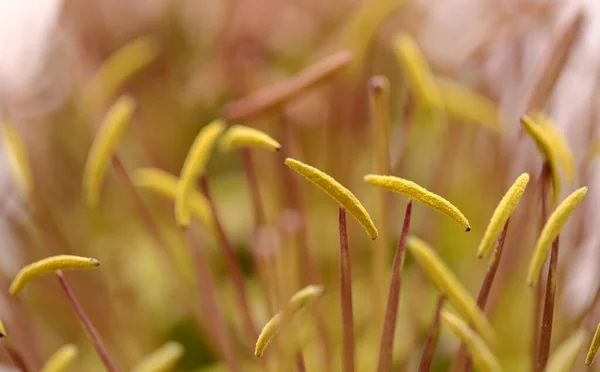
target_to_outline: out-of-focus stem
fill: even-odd
[[[393,263],[385,317],[381,341],[378,368],[378,372],[385,372],[391,370],[393,347],[400,295],[402,275],[406,252],[406,242],[410,226],[412,206],[412,201],[409,200],[406,207],[402,231],[399,240]]]
[[[342,367],[344,372],[354,372],[354,354],[355,350],[354,327],[351,284],[351,266],[349,249],[348,245],[345,208],[339,207],[339,224],[340,246],[340,286],[341,296],[342,318]]]
[[[306,368],[302,352],[299,352],[297,358],[297,362],[298,372],[306,372]]]
[[[9,343],[4,340],[0,340],[0,343],[11,361],[13,365],[23,372],[29,372],[28,368],[19,352]]]
[[[440,295],[437,302],[435,310],[433,319],[424,344],[421,360],[419,366],[418,372],[429,372],[433,358],[434,351],[438,340],[439,334],[440,315],[446,298],[442,295]]]
[[[551,251],[550,262],[547,276],[546,289],[540,334],[540,346],[538,358],[538,371],[543,371],[545,368],[548,361],[550,350],[552,331],[554,308],[556,289],[556,280],[558,259],[559,237],[557,236],[552,245]]]
[[[120,371],[102,340],[100,335],[91,322],[76,297],[63,275],[61,271],[57,271],[56,274],[61,285],[81,324],[90,338],[95,348],[103,363],[109,372],[118,372]]]
[[[217,237],[224,252],[227,266],[233,282],[235,291],[238,298],[239,303],[243,318],[244,327],[247,337],[253,344],[258,335],[258,332],[251,315],[249,304],[244,285],[244,281],[241,266],[233,251],[232,246],[224,230],[219,218],[214,201],[211,195],[210,190],[206,176],[200,177],[200,184],[202,191],[207,199],[213,215],[217,232]]]

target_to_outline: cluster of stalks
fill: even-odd
[[[573,180],[574,166],[567,143],[543,112],[532,110],[522,117],[522,127],[538,148],[543,162],[531,194],[525,192],[531,177],[524,171],[501,199],[486,229],[477,231],[483,225],[470,222],[462,211],[447,199],[405,178],[406,168],[390,166],[391,84],[385,76],[373,76],[368,83],[374,173],[363,176],[375,199],[375,220],[354,193],[328,174],[299,159],[294,130],[285,120],[285,107],[299,95],[343,72],[353,62],[350,50],[335,53],[289,79],[264,88],[225,106],[220,118],[203,127],[197,135],[178,176],[153,167],[127,168],[117,150],[130,122],[135,121],[136,99],[131,95],[118,95],[127,79],[154,59],[158,52],[150,39],[144,38],[127,45],[110,58],[83,96],[78,121],[86,122],[112,101],[92,145],[83,174],[83,201],[90,210],[102,205],[102,185],[105,173],[112,166],[146,231],[155,241],[165,272],[184,281],[157,217],[147,201],[157,195],[171,203],[178,234],[191,251],[201,307],[190,306],[182,310],[194,315],[194,326],[207,335],[216,356],[225,370],[304,371],[407,370],[434,371],[436,358],[447,352],[447,346],[440,350],[440,331],[445,328],[457,339],[455,352],[450,367],[452,371],[493,371],[512,370],[497,352],[499,323],[489,317],[490,302],[508,281],[507,272],[500,269],[506,254],[516,255],[517,246],[505,246],[516,226],[514,214],[523,195],[528,195],[527,208],[540,207],[540,230],[527,273],[520,286],[529,293],[532,303],[532,327],[511,337],[531,337],[530,362],[531,371],[569,371],[584,363],[577,360],[585,343],[592,343],[585,364],[591,364],[600,343],[599,331],[592,339],[589,327],[600,292],[581,314],[575,328],[559,340],[553,326],[562,319],[554,317],[559,277],[559,234],[586,194],[587,187],[578,188],[560,202],[563,174]],[[433,75],[414,40],[402,34],[394,44],[408,97],[404,110],[434,123],[434,131],[445,132],[454,120],[465,120],[501,136],[501,115],[494,103],[450,79]],[[262,313],[253,305],[242,264],[223,222],[225,217],[217,206],[218,189],[212,190],[207,166],[214,152],[240,152],[254,220],[249,250],[259,290]],[[443,257],[443,251],[432,248],[438,229],[428,235],[414,225],[414,214],[427,213],[424,206],[456,222],[450,229],[484,235],[473,255],[489,261],[476,298]],[[116,372],[122,368],[102,339],[103,330],[95,328],[62,271],[99,267],[99,260],[75,255],[54,255],[25,266],[11,282],[9,293],[17,296],[35,277],[54,274],[106,370]],[[298,174],[323,191],[336,203],[322,203],[333,220],[335,204],[338,208],[339,257],[336,279],[326,280],[309,247],[309,229],[314,228],[310,208],[301,192],[305,187]],[[254,151],[270,151],[275,161],[288,166],[281,171],[287,197],[283,207],[297,218],[292,253],[278,247],[269,218]],[[4,135],[20,190],[31,206],[43,205],[31,176],[26,152],[15,128],[6,123]],[[402,354],[397,346],[404,327],[418,327],[418,313],[429,309],[424,295],[403,291],[408,281],[422,285],[434,284],[436,300],[423,337]],[[234,299],[237,325],[230,322],[205,251],[206,238],[215,240],[223,256]],[[371,240],[366,244],[371,267],[372,290],[357,298],[355,268],[358,237],[353,237],[346,215],[356,219]],[[169,342],[131,368],[135,371],[162,371],[173,367],[186,351],[178,342]],[[251,126],[254,119],[268,113],[282,118],[281,142]],[[68,344],[46,362],[43,372],[63,371],[77,355],[77,347]],[[38,368],[10,343],[10,335],[2,345],[16,367],[26,371]],[[389,191],[407,198],[402,222],[393,216]],[[357,326],[357,303],[371,311],[368,333]],[[389,242],[395,224],[401,227],[393,260],[389,261]],[[59,227],[53,226],[47,239],[62,238],[65,252],[73,252]],[[190,304],[188,291],[181,289],[175,294],[182,303]],[[371,366],[362,363],[361,347],[369,348]],[[407,137],[403,156],[420,157],[410,146]],[[413,314],[407,315],[400,308],[405,302]],[[30,211],[36,222],[43,210]],[[417,267],[408,266],[407,251]],[[431,187],[441,194],[444,189],[435,184]],[[228,125],[239,121],[249,125]],[[430,222],[437,218],[424,214]]]

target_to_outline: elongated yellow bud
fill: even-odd
[[[186,158],[180,174],[180,180],[178,185],[175,203],[175,216],[178,224],[183,227],[187,227],[190,222],[190,208],[187,202],[189,193],[194,189],[194,185],[200,175],[204,173],[206,165],[216,141],[225,128],[225,123],[221,120],[215,120],[206,126],[198,133]]]
[[[440,93],[441,100],[443,107],[448,113],[461,118],[466,119],[492,131],[497,134],[501,134],[500,115],[497,105],[489,99],[448,78],[441,78],[437,77],[435,82]]]
[[[495,242],[502,230],[506,222],[516,207],[529,181],[529,176],[527,173],[523,173],[514,183],[502,199],[493,214],[489,224],[480,243],[477,253],[477,257],[480,258],[487,257],[491,251]]]
[[[61,270],[87,269],[96,267],[100,265],[99,261],[93,258],[84,257],[69,255],[57,255],[40,260],[30,264],[22,268],[12,282],[8,291],[13,295],[14,295],[21,291],[25,286],[35,278]]]
[[[451,332],[455,336],[466,345],[471,355],[475,365],[482,371],[491,372],[501,372],[502,370],[501,366],[498,360],[485,343],[476,333],[471,330],[467,323],[455,315],[446,310],[442,310],[441,315],[441,319]]]
[[[257,147],[269,150],[270,151],[277,151],[281,149],[281,144],[267,134],[259,130],[241,125],[236,125],[229,128],[222,137],[219,144],[222,152],[227,152],[237,148],[246,147]]]
[[[426,60],[419,49],[416,43],[410,35],[403,34],[396,37],[394,47],[397,58],[404,72],[409,85],[415,92],[416,96],[429,107],[442,107],[442,102],[439,90],[435,83],[432,73]]]
[[[578,330],[559,346],[550,358],[547,365],[545,372],[568,372],[572,371],[578,356],[585,342],[586,336],[586,332],[583,330]]]
[[[7,334],[3,323],[0,319],[0,338],[6,337]]]
[[[408,236],[407,247],[419,265],[425,272],[430,279],[451,303],[455,306],[462,316],[470,322],[481,336],[489,343],[494,339],[494,332],[488,320],[473,298],[447,266],[443,262],[437,254],[422,240],[414,236]]]
[[[585,364],[588,366],[592,364],[597,354],[600,347],[600,323],[599,323],[594,334],[592,341],[587,354],[586,357]]]
[[[167,343],[160,348],[143,358],[137,365],[132,368],[131,372],[164,372],[171,371],[175,365],[184,353],[184,349],[182,345],[172,341]]]
[[[68,344],[63,346],[59,349],[49,358],[40,371],[41,372],[62,372],[66,370],[78,354],[78,348],[74,345]]]
[[[136,106],[133,98],[129,96],[121,96],[108,111],[91,147],[84,169],[83,180],[83,189],[84,201],[86,205],[92,208],[98,204],[103,175],[128,123],[133,115]]]
[[[459,224],[466,231],[470,231],[470,226],[468,221],[458,208],[442,197],[431,192],[411,181],[392,176],[374,175],[365,175],[364,180],[369,184],[386,189],[390,191],[398,193],[432,208],[437,211],[451,218]]]
[[[173,175],[159,169],[153,168],[142,168],[134,170],[133,177],[134,184],[138,187],[150,190],[174,202],[176,196],[178,184],[178,179]],[[205,227],[211,232],[215,232],[215,221],[208,202],[206,198],[200,193],[194,190],[189,193],[187,203],[189,206],[191,213],[202,222]]]
[[[546,259],[551,245],[574,210],[581,201],[587,192],[587,187],[582,187],[571,194],[558,206],[548,219],[538,239],[533,257],[530,263],[527,281],[530,286],[536,285],[543,265]]]
[[[284,317],[292,317],[319,298],[324,294],[324,287],[315,285],[310,285],[299,291],[290,299],[286,308],[271,318],[264,327],[257,340],[255,348],[255,357],[261,357],[264,351],[274,336],[278,333],[281,328]]]
[[[541,154],[546,160],[550,168],[553,193],[552,194],[552,205],[555,206],[561,193],[561,185],[559,171],[558,157],[553,147],[553,142],[544,128],[536,123],[528,116],[523,116],[521,119],[521,123],[523,127],[532,138]]]
[[[28,198],[33,188],[33,180],[27,152],[23,141],[19,134],[18,130],[11,121],[6,120],[1,127],[3,143],[7,153],[8,162],[18,190],[23,198]]]
[[[531,117],[533,121],[542,127],[548,139],[552,144],[552,148],[556,154],[565,172],[565,175],[568,181],[573,181],[575,174],[575,164],[572,152],[564,135],[557,130],[556,126],[549,117],[538,111],[532,114]]]
[[[362,225],[373,240],[377,238],[378,234],[377,230],[367,211],[353,194],[347,189],[330,176],[323,172],[313,167],[291,158],[285,160],[286,165],[320,188],[331,197],[335,200],[343,207]]]

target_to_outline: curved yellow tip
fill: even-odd
[[[599,322],[596,329],[585,360],[585,364],[588,366],[592,364],[600,348],[600,324]]]
[[[78,353],[78,349],[76,345],[68,344],[63,346],[54,353],[47,361],[43,366],[40,372],[61,372],[66,371],[69,366],[76,357]]]
[[[271,151],[279,151],[281,147],[281,144],[267,134],[259,130],[241,125],[234,125],[227,130],[219,142],[221,152],[227,152],[237,148],[250,147],[256,147],[265,149]]]
[[[12,122],[6,120],[1,127],[3,143],[5,148],[10,168],[17,187],[23,198],[28,198],[33,188],[33,178],[25,145],[17,129]]]
[[[157,350],[146,356],[135,366],[132,368],[131,372],[162,372],[171,371],[175,365],[184,354],[184,347],[180,344],[171,340]]]

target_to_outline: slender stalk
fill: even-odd
[[[242,313],[244,326],[247,337],[253,343],[258,336],[258,332],[251,315],[249,304],[245,290],[242,270],[239,262],[235,255],[231,244],[224,230],[217,213],[215,203],[211,196],[210,190],[206,176],[200,177],[200,185],[203,192],[208,201],[214,218],[217,231],[217,237],[222,248],[225,254],[226,262],[228,269],[233,281],[234,287]]]
[[[248,183],[252,202],[254,217],[254,222],[255,226],[264,226],[266,222],[265,212],[263,207],[258,180],[255,169],[252,155],[250,149],[245,148],[241,150],[246,178]]]
[[[348,245],[345,208],[339,207],[339,224],[340,246],[340,283],[342,315],[342,342],[343,344],[342,359],[343,372],[354,372],[354,356],[355,350],[354,327],[352,299],[351,282],[351,269],[350,254]]]
[[[442,295],[440,295],[436,306],[433,319],[424,344],[421,360],[419,366],[418,372],[429,372],[433,358],[434,351],[438,340],[439,332],[440,316],[443,305],[445,301],[445,297]]]
[[[395,331],[396,327],[401,285],[402,275],[406,252],[406,242],[410,226],[412,207],[412,200],[409,200],[406,207],[402,231],[399,239],[392,267],[392,271],[387,303],[387,307],[381,341],[378,368],[378,372],[390,371],[392,362],[392,355]]]
[[[547,364],[550,351],[552,331],[553,322],[554,306],[556,290],[556,280],[558,259],[559,237],[557,236],[552,245],[550,261],[547,277],[545,298],[544,301],[544,308],[542,318],[542,322],[540,334],[540,341],[538,357],[538,371],[543,371]]]
[[[306,367],[302,353],[303,352],[298,352],[297,361],[298,372],[306,372]]]
[[[10,343],[5,340],[0,340],[0,343],[11,361],[13,365],[23,372],[30,372],[27,366],[25,363],[23,358],[17,350]]]
[[[100,335],[86,314],[68,283],[64,277],[61,271],[57,271],[56,273],[58,280],[74,310],[81,324],[90,338],[95,348],[103,363],[109,372],[118,372],[120,371],[102,340]]]

